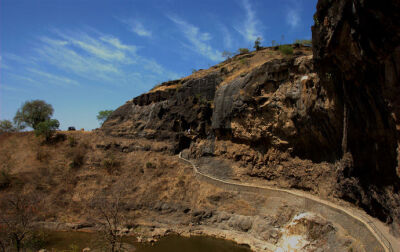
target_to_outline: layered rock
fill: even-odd
[[[217,85],[222,81],[218,74],[210,74],[203,78],[193,79],[186,81],[175,81],[163,85],[167,87],[172,84],[177,87],[146,93],[131,100],[116,110],[104,124],[102,128],[108,135],[133,138],[136,137],[143,137],[153,139],[168,139],[177,142],[175,151],[176,153],[185,148],[189,147],[190,139],[183,134],[189,131],[196,132],[197,135],[205,137],[209,131],[210,121],[212,111],[210,101],[213,100]]]

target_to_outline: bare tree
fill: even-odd
[[[100,225],[102,237],[106,243],[107,252],[108,251],[114,252],[119,251],[123,251],[123,244],[122,240],[123,236],[120,230],[122,225],[125,224],[125,219],[123,215],[122,210],[121,193],[118,193],[111,196],[106,196],[104,195],[93,198],[91,205],[92,209],[95,213],[95,217]]]
[[[33,230],[32,224],[36,213],[38,199],[33,195],[26,195],[14,193],[3,196],[0,200],[0,221],[1,242],[2,249],[6,249],[10,242],[15,246],[15,248],[18,252],[22,249],[24,245],[24,241],[32,234]]]

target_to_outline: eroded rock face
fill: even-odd
[[[246,143],[266,152],[272,148],[318,162],[336,159],[341,156],[341,143],[342,125],[336,112],[338,104],[336,100],[327,99],[327,90],[320,84],[319,77],[313,72],[312,55],[272,60],[254,70],[246,76],[238,78],[217,90],[214,101],[214,107],[212,121],[212,127],[217,133],[218,139],[229,139],[233,141]]]
[[[335,1],[319,0],[317,7],[317,11],[314,17],[315,23],[312,29],[313,33],[313,50],[316,70],[321,78],[321,84],[330,91],[327,96],[331,99],[337,99],[342,103],[344,108],[342,117],[345,124],[343,150],[350,154],[354,163],[346,167],[339,182],[343,197],[357,203],[383,220],[394,221],[400,224],[400,200],[399,196],[400,182],[399,150],[400,134],[400,2],[395,0],[382,1],[368,0],[358,1],[344,0]]]
[[[103,125],[102,130],[109,135],[132,138],[137,137],[143,137],[151,139],[167,139],[176,142],[175,153],[183,149],[189,147],[190,141],[184,134],[190,129],[194,131],[200,136],[206,136],[210,130],[212,109],[210,101],[212,101],[214,97],[216,87],[221,81],[219,74],[211,74],[203,78],[191,80],[179,84],[179,88],[173,88],[144,94],[133,99],[117,109]],[[180,80],[171,83],[176,84]]]

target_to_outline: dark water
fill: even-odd
[[[132,245],[135,247],[137,252],[217,252],[247,252],[252,251],[246,247],[238,245],[232,242],[221,239],[217,239],[209,237],[199,236],[187,238],[176,236],[169,236],[162,238],[157,242],[153,244],[136,243],[134,238],[130,237],[125,238],[124,243]],[[88,247],[92,249],[100,246],[101,242],[96,234],[80,232],[52,232],[48,234],[49,242],[45,249],[56,251],[81,252],[83,248]]]

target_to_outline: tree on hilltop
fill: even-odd
[[[0,133],[7,132],[13,132],[17,131],[17,130],[14,126],[12,122],[9,120],[0,120]]]
[[[32,127],[30,128],[36,129],[37,125],[42,122],[49,120],[53,114],[54,111],[52,105],[49,104],[42,100],[33,100],[29,101],[26,101],[17,112],[14,118],[14,122],[17,126],[19,128]]]
[[[99,111],[97,116],[97,120],[99,120],[100,124],[103,124],[109,117],[113,112],[113,110],[103,110]]]
[[[256,50],[257,51],[261,49],[262,48],[261,45],[261,37],[257,37],[257,38],[254,43],[254,47]]]

